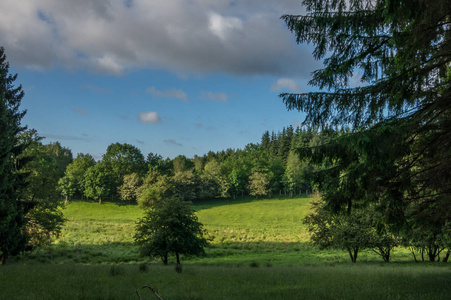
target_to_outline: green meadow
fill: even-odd
[[[414,263],[411,254],[404,248],[395,249],[389,264],[370,251],[365,251],[360,254],[356,264],[352,264],[344,251],[334,250],[320,250],[309,243],[308,233],[301,219],[309,212],[312,197],[290,198],[217,200],[193,203],[199,219],[203,224],[211,244],[205,257],[182,257],[183,271],[181,275],[174,271],[174,264],[165,267],[158,259],[139,257],[137,249],[133,242],[134,226],[144,212],[135,205],[119,203],[79,201],[72,201],[65,206],[64,213],[67,220],[61,235],[52,246],[16,257],[0,268],[0,299],[138,299],[137,289],[144,299],[157,299],[148,289],[140,290],[147,283],[157,289],[162,299],[400,299],[447,299],[451,291],[451,269],[447,263]],[[170,256],[170,263],[175,261]]]

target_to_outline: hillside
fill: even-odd
[[[212,241],[208,249],[206,257],[195,258],[183,257],[182,263],[189,264],[194,263],[247,265],[251,264],[266,265],[289,265],[347,263],[349,259],[346,252],[338,250],[320,250],[308,243],[308,233],[302,221],[310,208],[311,197],[301,197],[297,198],[278,198],[266,199],[244,198],[233,200],[216,200],[193,203],[200,221],[204,224],[208,238]],[[23,261],[38,261],[50,263],[79,263],[88,264],[111,263],[128,263],[150,261],[138,256],[137,248],[133,243],[134,228],[137,220],[142,216],[143,211],[135,205],[106,202],[100,205],[96,202],[72,201],[63,209],[67,221],[61,235],[50,248],[42,249],[18,258]],[[398,249],[393,253],[392,261],[412,261],[411,255],[404,249]],[[380,258],[370,251],[360,253],[359,261],[372,261],[379,262]]]

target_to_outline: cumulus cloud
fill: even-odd
[[[161,123],[161,119],[157,112],[141,112],[139,115],[139,120],[143,123],[155,123],[153,124]]]
[[[160,1],[136,0],[39,0],[1,0],[0,5],[0,40],[5,48],[10,62],[30,68],[46,69],[58,66],[87,68],[108,74],[121,75],[128,69],[139,68],[157,68],[181,73],[192,72],[218,72],[231,74],[250,75],[268,74],[278,76],[283,76],[288,73],[307,77],[316,65],[310,53],[306,48],[295,45],[294,38],[280,19],[281,14],[298,14],[303,12],[299,0],[248,0],[244,1],[224,0],[182,0]]]
[[[287,78],[280,78],[274,83],[272,85],[270,89],[272,91],[280,91],[287,90],[294,93],[298,93],[301,92],[302,89],[300,85],[295,82],[294,80]]]
[[[178,146],[180,147],[184,145],[180,143],[179,143],[173,139],[168,139],[163,141],[165,142],[165,143],[169,145]]]
[[[228,100],[228,95],[225,93],[219,93],[207,92],[203,91],[201,96],[200,99],[205,100],[209,100],[213,101],[226,103]]]
[[[178,89],[174,89],[161,91],[158,90],[154,87],[149,87],[151,88],[147,88],[146,92],[156,97],[171,98],[179,99],[188,102],[189,100],[188,96],[187,95],[184,91]]]

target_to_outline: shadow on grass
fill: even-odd
[[[193,208],[197,211],[208,209],[216,207],[233,205],[249,203],[254,202],[258,202],[270,200],[282,200],[300,198],[308,198],[311,196],[303,194],[304,195],[299,195],[295,197],[285,196],[277,196],[261,198],[252,197],[248,196],[238,197],[236,199],[230,198],[221,198],[206,200],[196,200],[192,201],[193,203]]]
[[[102,202],[100,204],[98,200],[88,199],[82,199],[78,198],[76,199],[69,199],[67,203],[75,202],[94,203],[101,205],[106,203],[110,203],[115,204],[119,206],[137,206],[137,202],[135,201],[125,201],[117,199],[110,199],[102,200]]]
[[[337,250],[321,250],[307,242],[263,242],[237,242],[213,244],[206,249],[206,255],[202,257],[192,257],[182,256],[182,262],[190,264],[225,265],[239,265],[244,266],[256,263],[261,266],[268,265],[322,265],[351,264],[349,257],[345,251]],[[153,262],[161,262],[158,258],[153,259],[146,257],[141,257],[137,246],[131,242],[111,242],[100,245],[84,244],[71,245],[66,243],[56,244],[46,248],[37,249],[32,252],[15,257],[11,260],[20,263],[40,263],[63,264],[71,263],[82,264],[107,264]],[[370,251],[366,251],[361,253],[357,263],[385,264],[380,257]],[[413,261],[410,256],[395,253],[392,256],[392,263],[412,263]],[[170,255],[170,261],[176,259]]]

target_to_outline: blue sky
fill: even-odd
[[[28,111],[22,122],[46,138],[45,142],[59,141],[75,153],[89,153],[99,160],[109,144],[117,142],[135,145],[146,155],[151,152],[172,158],[180,154],[190,157],[229,148],[242,148],[250,142],[259,142],[264,130],[278,131],[287,126],[299,124],[303,119],[302,113],[288,112],[278,96],[279,92],[300,92],[309,90],[307,83],[310,72],[319,67],[318,62],[314,61],[309,46],[295,44],[294,37],[279,18],[283,14],[299,14],[304,12],[298,0],[275,1],[259,0],[168,0],[164,1],[136,0],[39,0],[3,0],[0,4],[0,46],[4,47],[13,72],[19,75],[17,83],[23,85],[26,94],[22,102],[22,108]]]

